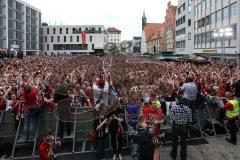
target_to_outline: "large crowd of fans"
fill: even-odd
[[[101,62],[105,62],[104,78],[109,84],[110,88],[118,93],[118,96],[123,98],[129,102],[127,103],[139,103],[139,97],[145,92],[152,96],[159,96],[159,95],[174,99],[179,87],[184,83],[187,77],[191,76],[198,85],[202,95],[210,99],[224,97],[226,91],[230,91],[235,92],[236,96],[239,97],[239,89],[237,88],[240,71],[238,67],[230,68],[226,65],[222,65],[218,63],[204,64],[197,65],[189,63],[171,62],[165,62],[157,60],[142,58],[120,56],[114,57],[78,56],[57,56],[47,57],[28,57],[22,60],[18,59],[4,60],[0,60],[0,68],[1,72],[0,83],[1,103],[0,108],[3,110],[13,107],[15,103],[23,100],[24,88],[27,84],[39,87],[40,93],[44,93],[44,99],[52,100],[55,87],[59,84],[64,83],[74,86],[69,88],[69,94],[77,95],[82,94],[86,99],[91,101],[86,105],[93,105],[94,101],[94,96],[93,91],[95,82],[100,80],[96,76],[99,72]]]
[[[184,93],[187,86],[184,84],[187,80],[196,84],[197,91],[195,99],[199,104],[201,100],[206,102],[211,106],[223,106],[222,99],[225,99],[225,93],[230,92],[234,93],[235,97],[240,98],[240,83],[239,79],[240,71],[239,67],[230,67],[226,64],[220,64],[216,62],[212,62],[208,64],[194,64],[186,62],[166,62],[150,58],[146,58],[127,56],[118,56],[100,57],[91,55],[73,56],[50,56],[28,57],[21,59],[0,59],[0,110],[13,110],[16,116],[16,121],[24,117],[24,131],[26,140],[33,140],[36,127],[34,116],[38,114],[39,110],[30,110],[35,106],[43,108],[57,108],[56,98],[54,98],[56,91],[61,91],[58,87],[63,85],[67,87],[67,91],[61,94],[66,94],[74,99],[74,105],[78,107],[88,106],[98,111],[105,112],[100,106],[111,106],[115,107],[118,103],[131,104],[137,104],[141,106],[145,106],[142,113],[149,112],[146,103],[150,101],[159,108],[159,103],[156,98],[163,98],[169,101],[174,101],[177,95]],[[104,116],[101,112],[98,120],[94,125],[100,139],[104,136],[107,121],[104,120]],[[123,126],[113,121],[118,126],[110,128],[111,134],[115,137],[123,132]],[[116,144],[113,145],[114,153],[121,150],[116,149]],[[101,151],[99,151],[98,159],[101,159]],[[196,114],[192,112],[193,122]],[[122,122],[122,120],[115,117],[116,120]],[[120,143],[122,138],[118,137]],[[188,102],[191,103],[191,98]]]
[[[0,110],[6,110],[13,109],[18,120],[21,112],[27,112],[28,108],[36,104],[43,107],[56,107],[54,100],[54,96],[56,87],[63,84],[68,86],[67,94],[71,96],[75,96],[75,106],[82,106],[95,107],[97,111],[100,104],[96,104],[101,95],[101,104],[103,101],[105,105],[111,105],[112,101],[118,97],[126,104],[140,104],[144,102],[140,100],[144,97],[154,98],[159,97],[163,97],[168,101],[174,101],[176,95],[181,93],[181,87],[188,77],[192,77],[197,86],[199,92],[198,96],[198,100],[205,100],[210,106],[219,105],[223,105],[220,100],[225,97],[227,91],[234,93],[236,97],[240,97],[240,84],[239,79],[240,69],[237,67],[234,68],[214,62],[207,64],[196,64],[180,62],[165,62],[154,59],[122,56],[108,57],[100,57],[88,55],[86,56],[58,56],[28,57],[24,59],[0,59],[0,66],[1,75],[0,80]],[[37,97],[35,102],[30,98],[35,90]],[[102,94],[100,88],[104,88]],[[37,89],[31,90],[32,87]]]

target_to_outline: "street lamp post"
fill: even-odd
[[[233,34],[233,29],[229,27],[227,28],[220,28],[219,30],[215,30],[213,35],[215,38],[216,39],[220,39],[221,41],[221,63],[223,64],[225,60],[225,42],[226,38],[228,41]],[[229,41],[228,44],[229,46]]]
[[[224,31],[226,31],[222,28],[220,29],[219,30],[219,35],[221,42],[221,53],[222,51],[221,56],[221,64],[223,64],[225,59],[225,46],[224,35]]]

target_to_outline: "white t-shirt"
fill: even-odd
[[[104,87],[103,89],[99,88],[96,84],[95,82],[93,85],[94,99],[95,105],[96,103],[99,99],[103,91],[102,99],[101,97],[100,103],[102,103],[107,104],[108,102],[108,96],[109,86],[108,82],[105,82]]]
[[[11,110],[13,108],[12,103],[12,101],[10,100],[6,100],[6,111]]]

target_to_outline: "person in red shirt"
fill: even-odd
[[[154,100],[151,105],[148,105],[143,109],[142,116],[144,123],[146,123],[148,127],[156,128],[155,129],[153,135],[159,135],[160,133],[160,124],[163,123],[164,119],[163,112],[161,108],[157,108],[157,102],[158,101]]]
[[[40,108],[37,105],[37,97],[39,90],[35,87],[30,86],[32,85],[26,85],[24,88],[24,96],[25,100],[24,109],[24,130],[25,140],[29,140],[32,141],[35,135],[35,133],[37,128],[38,118],[40,112]]]
[[[39,90],[36,88],[29,85],[26,85],[24,88],[25,104],[25,112],[28,112],[30,108],[32,108],[36,107],[37,103],[37,97]]]
[[[44,137],[43,138],[42,142],[39,146],[38,152],[39,154],[40,160],[53,160],[54,158],[54,150],[57,148],[55,147],[59,147],[61,146],[61,142],[60,141],[56,141],[56,144],[54,141],[54,137],[52,131],[53,130],[47,129],[47,131]]]
[[[152,134],[152,136],[158,136],[160,133],[160,124],[164,122],[164,117],[163,112],[161,108],[157,108],[157,100],[154,100],[151,105],[149,105],[143,109],[142,115],[143,121],[143,126],[145,126],[149,128],[153,131]],[[160,152],[159,148],[156,147],[154,150],[154,160],[159,160],[160,156]]]

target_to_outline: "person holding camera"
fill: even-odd
[[[172,137],[173,135],[172,149],[171,156],[173,160],[176,160],[177,154],[177,150],[178,138],[180,135],[181,145],[181,152],[180,154],[181,160],[186,160],[187,158],[187,147],[186,140],[188,128],[188,124],[191,123],[192,123],[192,116],[191,111],[188,106],[184,105],[183,99],[181,96],[177,96],[176,99],[176,105],[173,105],[170,110],[170,118],[172,121]]]
[[[93,127],[94,127],[93,129],[96,134],[96,160],[101,160],[105,158],[105,147],[106,139],[108,134],[108,130],[109,118],[106,114],[107,111],[106,110],[103,105],[103,109],[100,112],[100,116],[94,120]]]
[[[111,111],[109,114],[110,117],[109,130],[111,137],[111,142],[113,150],[113,160],[117,160],[116,159],[118,153],[119,160],[121,160],[123,159],[122,154],[122,145],[124,130],[125,126],[124,117],[124,110],[121,105],[120,107],[119,101],[118,99],[114,99],[112,102],[112,107],[113,105],[114,109],[111,114]]]
[[[54,152],[57,148],[61,146],[61,142],[60,141],[56,141],[56,143],[52,132],[49,128],[44,136],[42,142],[39,146],[39,154],[40,160],[56,160],[57,158],[54,153]]]
[[[155,155],[156,146],[159,146],[161,143],[161,139],[157,137],[153,137],[150,132],[145,128],[147,127],[143,125],[139,125],[139,127],[137,133],[138,134],[132,134],[131,136],[131,140],[135,143],[139,145],[138,154],[138,160],[154,160],[156,159]],[[160,159],[160,155],[159,154],[157,158],[158,160]]]

